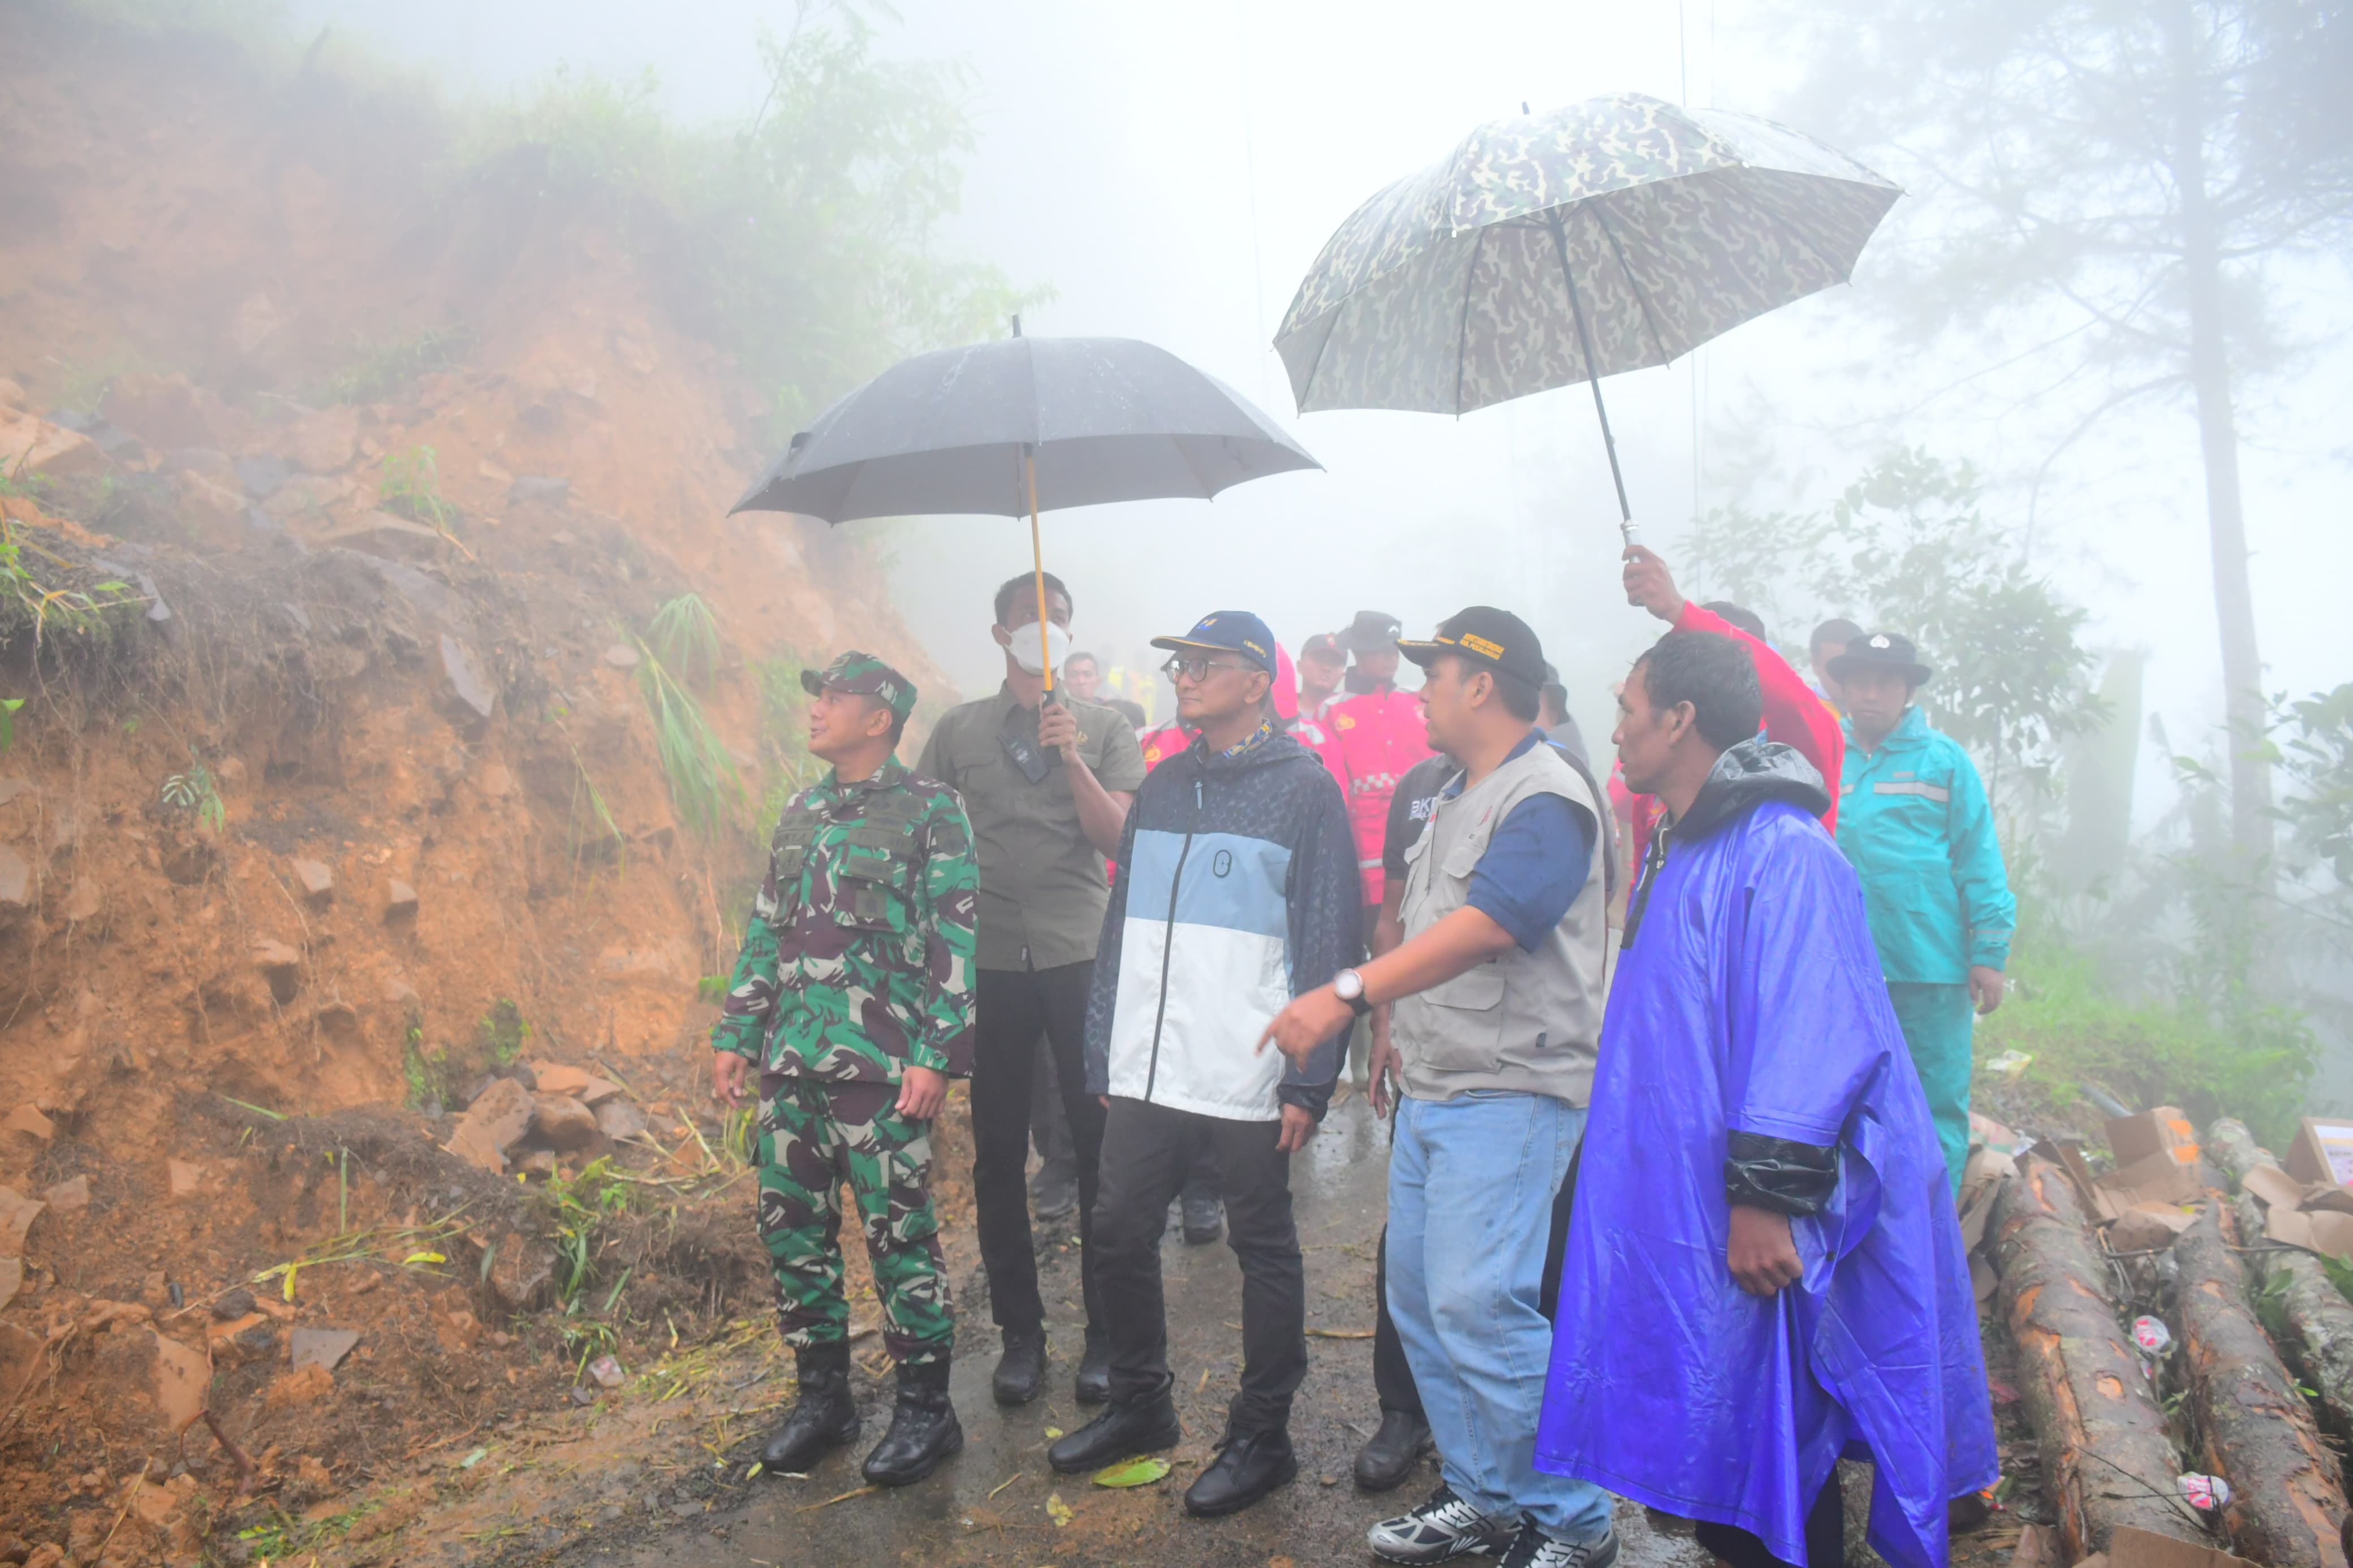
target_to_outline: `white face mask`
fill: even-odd
[[[1041,661],[1039,636],[1034,623],[1009,630],[1008,649],[1020,668],[1030,674],[1043,674],[1046,667]],[[1071,637],[1064,627],[1049,621],[1046,629],[1047,655],[1055,669],[1060,670],[1071,650]]]

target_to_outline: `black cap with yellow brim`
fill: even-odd
[[[1513,613],[1491,606],[1472,606],[1443,621],[1430,640],[1399,639],[1396,645],[1402,656],[1426,670],[1438,657],[1451,654],[1514,677],[1535,687],[1546,683],[1547,668],[1538,638],[1525,622]]]

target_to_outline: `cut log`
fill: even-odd
[[[2221,1516],[2236,1553],[2274,1568],[2348,1568],[2339,1533],[2348,1508],[2334,1460],[2323,1447],[2311,1415],[2249,1305],[2243,1270],[2232,1250],[2237,1230],[2219,1201],[2211,1203],[2176,1242],[2175,1325],[2181,1338],[2200,1441],[2202,1468],[2227,1479],[2232,1492]]]
[[[2017,1346],[2021,1399],[2034,1432],[2068,1562],[2108,1550],[2114,1531],[2123,1525],[2195,1542],[2204,1532],[2176,1497],[2179,1463],[2137,1351],[2129,1344],[2105,1288],[2105,1264],[2089,1244],[2079,1203],[2062,1167],[2030,1156],[2000,1192],[1989,1226],[2000,1280],[1998,1301]]]
[[[2235,1206],[2250,1289],[2255,1295],[2270,1294],[2286,1341],[2279,1347],[2306,1385],[2317,1393],[2323,1423],[2341,1439],[2353,1438],[2353,1304],[2338,1291],[2316,1258],[2299,1249],[2264,1246],[2263,1210],[2252,1196],[2241,1193]],[[2214,1121],[2206,1133],[2206,1151],[2237,1188],[2250,1170],[2279,1163],[2233,1119]]]

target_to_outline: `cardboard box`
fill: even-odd
[[[2120,1171],[2161,1152],[2168,1152],[2183,1166],[2194,1167],[2200,1156],[2195,1130],[2180,1109],[2160,1105],[2130,1117],[2109,1120],[2105,1123],[2110,1152]]]
[[[2337,1187],[2353,1185],[2353,1120],[2339,1118],[2305,1118],[2289,1151],[2285,1164],[2290,1174],[2304,1183],[2325,1183]]]
[[[2151,1152],[2101,1177],[2097,1185],[2109,1198],[2116,1215],[2140,1206],[2166,1207],[2197,1202],[2205,1196],[2193,1166],[2178,1163],[2179,1146]]]
[[[2248,1561],[2215,1547],[2164,1536],[2126,1525],[2115,1529],[2105,1560],[2115,1568],[2253,1568]],[[2094,1559],[2087,1559],[2076,1568],[2085,1568]]]

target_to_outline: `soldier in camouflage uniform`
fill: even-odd
[[[801,679],[810,695],[809,749],[833,769],[785,807],[722,1018],[713,1032],[713,1093],[740,1105],[748,1066],[761,1068],[757,1225],[775,1265],[781,1331],[798,1361],[798,1404],[762,1453],[768,1470],[797,1473],[856,1435],[860,1419],[850,1394],[839,1189],[847,1181],[858,1211],[901,1386],[892,1427],[863,1465],[869,1482],[897,1486],[919,1479],[963,1445],[947,1388],[954,1317],[930,1192],[931,1124],[944,1103],[947,1079],[971,1072],[977,872],[967,820],[955,793],[900,765],[892,755],[916,697],[913,683],[874,657],[852,651]]]

